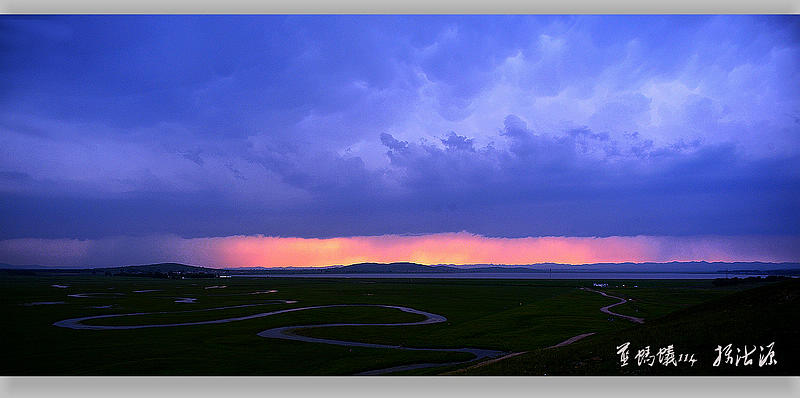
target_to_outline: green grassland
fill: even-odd
[[[628,338],[633,345],[647,342],[691,345],[684,322],[676,329],[657,329],[665,322],[692,320],[692,328],[705,330],[705,337],[728,336],[715,322],[719,316],[695,309],[714,304],[724,309],[726,301],[759,286],[766,292],[773,292],[776,283],[764,283],[719,287],[703,280],[609,281],[608,293],[634,300],[613,310],[647,319],[643,327],[600,312],[599,308],[617,301],[579,288],[591,285],[591,281],[569,280],[423,279],[226,278],[174,280],[137,277],[78,275],[0,275],[0,312],[4,325],[0,332],[5,348],[0,364],[2,375],[343,375],[413,363],[462,361],[471,357],[463,353],[361,348],[261,338],[256,333],[273,327],[333,323],[379,323],[419,321],[421,316],[387,308],[369,307],[321,308],[229,323],[127,330],[74,330],[52,326],[53,322],[69,318],[109,314],[182,311],[260,303],[264,305],[207,311],[139,315],[86,321],[90,325],[132,325],[189,322],[236,317],[291,308],[336,304],[376,304],[405,306],[446,316],[447,322],[432,325],[331,327],[300,330],[298,334],[334,339],[427,348],[480,348],[532,353],[477,369],[480,374],[541,374],[560,361],[564,374],[571,374],[575,362],[583,362],[586,346],[591,352],[588,364],[577,367],[577,374],[619,374],[615,356],[602,354]],[[741,335],[755,338],[747,344],[764,344],[770,333],[754,333],[751,328],[795,330],[764,319],[780,318],[788,307],[763,304],[777,312],[762,311],[760,321]],[[542,351],[546,347],[587,331],[598,334],[568,347]],[[445,367],[408,371],[404,374],[436,374],[452,369]],[[85,298],[67,297],[77,293],[106,293]],[[196,303],[174,303],[180,297],[197,298]],[[673,374],[668,370],[652,368],[652,374]],[[60,301],[65,304],[25,305],[30,303]],[[279,292],[268,294],[248,294],[274,289]],[[277,300],[297,300],[295,304],[271,302]],[[132,291],[153,289],[159,291],[138,293]],[[222,284],[227,288],[205,289]],[[70,286],[57,289],[53,284]]]
[[[798,375],[800,368],[798,364],[800,329],[800,282],[796,279],[766,286],[760,286],[724,296],[669,313],[659,318],[648,320],[646,324],[592,336],[569,346],[546,350],[538,349],[516,357],[472,369],[463,373],[469,375],[738,375]],[[718,354],[715,348],[732,344],[732,357],[737,358],[737,348],[751,350],[756,345],[763,346],[775,342],[776,364],[759,366],[760,347],[753,355],[754,362],[747,367],[742,360],[738,365],[725,364],[724,358],[718,366],[713,366]],[[645,363],[640,366],[634,357],[638,350],[650,345],[651,353],[672,344],[676,353],[694,353],[697,360],[694,365],[683,363],[667,366],[656,363],[652,366]],[[621,366],[621,360],[614,348],[630,341],[630,355],[627,367]],[[643,309],[658,297],[657,292],[649,291],[639,303]],[[653,311],[666,312],[661,304]]]

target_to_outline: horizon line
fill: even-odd
[[[113,237],[91,240],[69,239],[20,239],[0,240],[0,259],[11,264],[50,264],[54,267],[106,267],[110,264],[152,264],[172,261],[185,264],[203,264],[207,267],[220,268],[251,267],[319,267],[370,262],[377,263],[409,262],[428,265],[467,265],[490,264],[514,265],[555,264],[581,265],[592,264],[699,262],[795,262],[800,260],[800,236],[649,236],[496,238],[462,231],[421,235],[393,235],[316,238],[271,237],[262,235],[201,238],[184,238],[174,235],[163,235],[139,237]]]
[[[551,265],[577,267],[604,265],[655,265],[688,264],[700,263],[705,264],[753,264],[776,265],[800,265],[800,261],[712,261],[699,260],[695,261],[671,261],[661,262],[653,261],[635,262],[631,261],[619,262],[604,262],[577,264],[548,262],[532,263],[525,264],[485,263],[456,264],[450,263],[434,263],[428,264],[409,261],[377,262],[361,262],[346,264],[340,264],[305,266],[236,266],[232,267],[189,264],[173,261],[119,265],[87,266],[70,266],[27,264],[23,265],[4,263],[0,263],[0,269],[8,269],[41,268],[55,270],[65,269],[74,270],[137,267],[172,264],[193,267],[217,270],[280,269],[315,269],[345,267],[364,264],[386,265],[401,264],[411,264],[432,267],[472,267],[476,266],[497,267],[527,267]],[[12,268],[3,267],[8,266]]]

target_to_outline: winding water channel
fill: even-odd
[[[396,349],[412,351],[459,352],[474,355],[470,360],[442,363],[419,363],[366,371],[356,375],[376,375],[423,368],[449,366],[487,359],[507,356],[511,353],[501,351],[475,348],[422,348],[329,339],[297,335],[296,330],[306,329],[347,326],[409,326],[441,323],[448,319],[444,316],[407,307],[376,304],[341,304],[310,306],[278,310],[237,317],[203,321],[161,324],[131,325],[89,325],[82,323],[89,320],[141,315],[187,313],[250,307],[274,304],[293,304],[298,302],[291,300],[270,300],[265,302],[194,310],[99,315],[67,319],[55,322],[53,326],[83,330],[120,330],[217,324],[254,319],[281,314],[314,309],[344,307],[378,307],[394,309],[413,314],[422,315],[425,319],[414,322],[380,323],[339,323],[287,326],[268,329],[257,333],[261,337],[353,347]],[[643,319],[611,312],[610,308],[628,301],[593,289],[583,288],[585,290],[595,292],[607,297],[621,300],[620,302],[601,308],[602,312],[621,317],[637,323],[642,323]],[[593,333],[586,333],[567,340],[553,347],[567,345]],[[69,295],[73,297],[88,297],[85,295]],[[273,293],[277,291],[272,290],[258,293]]]
[[[604,292],[588,288],[581,288],[584,290],[597,293],[603,295],[603,296],[620,300],[619,302],[607,306],[601,307],[600,311],[605,313],[611,315],[623,318],[628,320],[632,322],[641,324],[644,323],[644,319],[642,318],[626,315],[621,314],[611,311],[610,308],[623,304],[628,302],[629,300],[619,297],[608,294]]]
[[[260,318],[280,314],[314,309],[344,307],[378,307],[395,309],[405,312],[425,316],[424,320],[413,322],[385,323],[339,323],[308,325],[298,325],[268,329],[258,333],[260,337],[280,339],[354,347],[397,349],[416,351],[459,352],[473,354],[473,358],[469,360],[445,363],[420,363],[375,370],[359,373],[359,375],[376,375],[406,370],[455,365],[507,354],[501,351],[471,348],[421,348],[317,338],[298,335],[293,331],[304,329],[343,326],[407,326],[432,324],[444,322],[448,319],[443,316],[407,307],[375,304],[341,304],[312,306],[286,309],[260,313],[244,316],[204,321],[162,324],[130,325],[89,325],[82,323],[89,320],[141,315],[184,313],[240,308],[280,303],[291,304],[297,302],[290,300],[273,300],[264,303],[239,305],[196,310],[98,315],[85,317],[73,318],[55,322],[53,326],[82,330],[125,330],[149,328],[187,326],[194,325],[218,324]]]

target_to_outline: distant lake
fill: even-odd
[[[323,274],[250,274],[231,275],[235,277],[260,277],[283,278],[365,278],[406,279],[410,278],[427,279],[541,279],[663,279],[709,279],[724,278],[726,273],[685,273],[649,272],[555,272],[551,274],[544,272],[474,273],[401,273]],[[729,278],[737,277],[742,278],[754,276],[762,277],[767,275],[739,275],[728,273]]]

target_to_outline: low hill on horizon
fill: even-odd
[[[169,262],[167,263],[161,263],[138,265],[134,265],[111,267],[85,268],[75,268],[53,267],[33,265],[19,266],[15,266],[8,264],[0,264],[0,269],[13,270],[23,270],[35,272],[53,272],[76,273],[102,273],[109,272],[115,274],[121,273],[136,274],[159,273],[220,273],[227,272],[227,270]]]
[[[222,271],[219,269],[175,263],[162,263],[139,265],[134,265],[117,267],[101,268],[95,270],[112,271],[116,271],[132,273],[146,273],[159,272],[163,273],[176,272],[183,272],[181,273],[192,272],[196,273],[199,272],[212,273]]]

